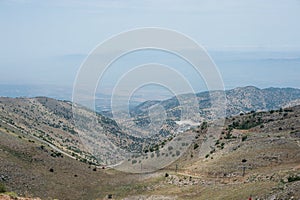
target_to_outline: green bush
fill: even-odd
[[[0,193],[2,193],[6,192],[6,188],[4,184],[2,183],[0,183]]]

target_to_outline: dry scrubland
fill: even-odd
[[[30,108],[37,116],[31,115],[27,118],[21,112],[29,112],[27,108],[32,100],[26,100],[23,105],[21,99],[14,104],[0,108],[0,186],[1,192],[8,191],[10,196],[36,197],[43,199],[106,199],[110,197],[114,199],[246,199],[252,194],[253,199],[300,199],[300,106],[273,111],[263,112],[254,112],[226,118],[226,122],[221,134],[214,137],[208,153],[203,156],[200,151],[202,142],[207,139],[205,134],[210,124],[203,123],[198,127],[187,131],[197,133],[187,152],[178,160],[166,168],[153,173],[145,174],[132,174],[120,172],[110,169],[96,168],[94,164],[83,159],[84,151],[80,149],[80,142],[72,141],[63,143],[62,141],[69,137],[74,139],[71,123],[67,122],[65,117],[54,113],[45,107],[41,107],[44,116],[48,119],[47,123],[38,113],[41,109]],[[52,140],[45,143],[37,138],[42,130],[46,136]],[[68,148],[72,144],[81,150],[73,151]],[[67,103],[57,102],[61,109]],[[9,199],[4,194],[0,199]],[[59,148],[54,150],[50,144]],[[60,153],[59,149],[69,154]],[[55,126],[56,122],[61,126]],[[73,154],[73,158],[68,156]],[[62,134],[63,138],[58,135]]]

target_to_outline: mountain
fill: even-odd
[[[231,116],[252,111],[258,111],[278,109],[287,105],[292,102],[300,99],[300,89],[290,88],[271,88],[261,89],[251,86],[246,87],[241,87],[230,90],[225,91],[226,103],[226,116]],[[137,106],[131,110],[132,117],[139,119],[143,119],[147,117],[149,109],[156,105],[160,105],[165,108],[166,111],[169,118],[176,121],[180,120],[181,110],[182,112],[182,107],[179,102],[178,98],[189,100],[192,94],[182,94],[167,100],[161,101],[148,101]],[[202,92],[195,94],[199,105],[200,116],[205,120],[210,119],[209,112],[211,108],[211,96],[220,94],[220,91],[212,91],[210,92]]]
[[[143,157],[151,157],[153,152],[157,149],[159,144],[165,143],[179,133],[198,125],[202,121],[206,121],[210,119],[210,113],[211,109],[210,96],[218,94],[220,91],[214,91],[210,93],[206,92],[195,94],[200,107],[200,116],[196,118],[197,124],[187,120],[179,124],[181,110],[182,108],[176,97],[163,101],[148,101],[141,104],[131,111],[131,118],[117,121],[78,105],[72,107],[72,103],[68,101],[57,100],[45,97],[27,98],[10,98],[4,97],[0,98],[0,119],[3,123],[8,124],[19,130],[23,134],[39,140],[55,149],[53,156],[65,155],[87,163],[98,165],[111,165],[116,164],[126,159],[130,160],[130,156],[126,152],[135,153],[148,153]],[[298,101],[300,97],[300,90],[289,88],[274,88],[260,89],[253,87],[245,87],[226,91],[227,107],[227,116],[236,115],[242,112],[277,109],[285,105],[290,105]],[[161,112],[152,108],[159,105],[166,109],[167,117],[166,121],[157,129],[153,129],[149,124],[153,119],[155,124],[159,124]],[[192,94],[185,94],[180,96],[181,100],[189,103]],[[151,119],[147,115],[151,107],[154,117]],[[74,114],[72,109],[76,109],[78,111]],[[147,162],[152,162],[149,158]]]
[[[220,133],[209,135],[209,130],[214,127],[212,122],[205,122],[185,132],[186,135],[195,135],[189,142],[188,147],[177,160],[164,168],[151,173],[137,174],[121,172],[108,168],[97,167],[91,163],[83,162],[58,152],[55,146],[46,143],[38,137],[34,137],[24,130],[36,131],[42,127],[47,127],[49,116],[53,115],[51,119],[63,121],[65,126],[72,126],[64,120],[69,117],[68,111],[59,106],[67,106],[68,102],[53,100],[44,98],[16,99],[1,99],[1,103],[4,108],[0,107],[1,114],[0,129],[0,188],[4,188],[8,191],[14,191],[16,195],[38,197],[42,199],[179,199],[234,199],[248,199],[251,195],[253,199],[300,199],[300,105],[271,111],[242,113],[232,117],[227,117]],[[62,132],[64,126],[60,123],[62,127],[53,129],[53,137],[51,141],[55,144],[54,136]],[[206,154],[205,144],[211,137],[211,141]],[[73,136],[65,131],[63,137],[69,137],[72,141]],[[137,156],[137,162],[131,165],[141,167]],[[159,154],[156,149],[152,155],[156,158]],[[173,151],[181,149],[174,147]],[[58,108],[51,111],[51,107]],[[12,118],[16,115],[21,118]],[[14,101],[12,104],[6,101]],[[76,145],[80,148],[80,142]],[[36,106],[39,110],[34,110]],[[162,152],[159,157],[163,157]]]

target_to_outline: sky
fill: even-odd
[[[300,0],[223,0],[143,0],[89,0],[85,1],[73,0],[0,0],[0,67],[1,75],[0,84],[15,84],[52,85],[72,87],[78,70],[86,57],[97,45],[116,34],[132,29],[144,27],[157,27],[171,29],[189,36],[205,48],[219,69],[226,88],[230,88],[248,85],[254,85],[258,87],[300,87],[299,79],[300,75]],[[141,55],[132,56],[122,62],[128,65],[135,60],[147,61],[147,51]],[[180,64],[175,59],[168,64]],[[162,60],[165,54],[155,56]],[[202,84],[196,90],[202,90]]]

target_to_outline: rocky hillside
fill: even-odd
[[[251,86],[247,86],[225,91],[226,101],[226,115],[231,116],[236,115],[242,112],[259,111],[267,110],[278,109],[287,105],[300,99],[300,89],[288,88],[271,88],[261,89]],[[149,108],[153,107],[155,105],[162,105],[166,110],[170,119],[176,120],[180,119],[181,108],[178,99],[175,97],[162,101],[150,101],[143,103],[131,110],[131,114],[135,117],[141,119],[147,116]],[[214,95],[218,93],[218,91],[212,91],[211,93],[207,92],[203,92],[196,94],[199,105],[200,115],[205,119],[209,118],[208,114],[211,106],[210,95]],[[190,94],[185,94],[183,95],[179,95],[179,97],[188,101]]]
[[[4,123],[0,123],[0,199],[21,199],[28,200],[32,198],[17,198],[17,196],[24,197],[38,197],[31,200],[46,199],[105,199],[112,191],[113,187],[121,193],[123,185],[127,185],[133,182],[138,183],[140,177],[133,175],[129,175],[115,171],[107,170],[95,166],[69,157],[63,154],[59,154],[52,146],[49,146],[37,139],[33,138],[29,135],[23,134],[19,129],[9,126]],[[5,195],[2,195],[3,191]]]
[[[45,97],[29,98],[6,98],[2,97],[0,100],[0,120],[1,124],[12,127],[20,131],[22,134],[31,136],[31,138],[40,140],[46,145],[52,146],[55,151],[52,157],[59,157],[63,155],[71,157],[90,164],[110,164],[105,163],[108,157],[117,161],[124,158],[115,158],[114,152],[111,152],[111,144],[128,151],[140,151],[145,142],[143,138],[138,138],[125,133],[118,126],[115,121],[96,113],[96,118],[97,122],[94,124],[92,120],[95,113],[85,108],[77,106],[78,112],[76,117],[81,120],[76,123],[82,123],[75,127],[71,101],[61,101]],[[107,144],[98,138],[104,135],[107,139]],[[101,154],[94,153],[101,152]]]
[[[152,151],[157,149],[158,144],[164,144],[178,133],[186,130],[192,126],[175,122],[181,118],[180,117],[182,107],[179,103],[176,97],[163,101],[149,101],[141,104],[131,111],[132,118],[129,120],[122,120],[117,123],[113,120],[100,114],[96,113],[96,123],[92,120],[95,113],[78,105],[75,107],[78,111],[76,117],[81,120],[77,122],[73,115],[71,102],[65,101],[60,101],[53,99],[44,97],[30,98],[3,98],[0,98],[0,122],[18,129],[24,134],[44,142],[46,145],[53,146],[53,156],[59,156],[63,155],[71,157],[87,163],[99,165],[106,165],[115,164],[123,160],[130,160],[125,151],[140,153],[148,152],[151,154],[143,156],[148,158],[152,156]],[[227,116],[236,115],[240,113],[253,111],[278,109],[285,105],[294,105],[300,97],[300,89],[285,88],[283,89],[276,88],[260,89],[253,87],[245,87],[226,91],[227,105]],[[152,129],[153,134],[149,134],[147,127],[150,122],[148,114],[150,108],[157,106],[158,104],[166,109],[168,118],[158,131]],[[199,103],[200,111],[200,116],[196,120],[197,122],[211,119],[211,108],[210,95],[217,95],[218,91],[210,93],[206,92],[200,93],[196,95]],[[185,102],[189,102],[191,98],[190,93],[179,97]],[[116,147],[112,152],[112,146]]]
[[[8,123],[1,121],[0,132],[0,185],[4,185],[7,191],[13,191],[20,196],[39,197],[43,199],[176,199],[231,199],[236,200],[252,198],[264,200],[275,199],[300,199],[300,106],[264,112],[251,112],[226,118],[225,125],[220,132],[210,136],[206,133],[212,125],[208,123],[203,123],[199,126],[185,132],[186,135],[196,135],[189,142],[188,149],[173,163],[165,168],[152,173],[140,174],[123,173],[110,169],[97,168],[93,165],[70,158],[65,155],[57,155],[57,151],[51,146],[45,145],[45,143],[27,134],[21,129]],[[203,154],[203,143],[209,139],[213,141],[209,147],[209,151]],[[154,157],[158,155],[158,150],[153,150]],[[140,166],[139,161],[132,165]],[[43,124],[40,117],[39,124]]]

